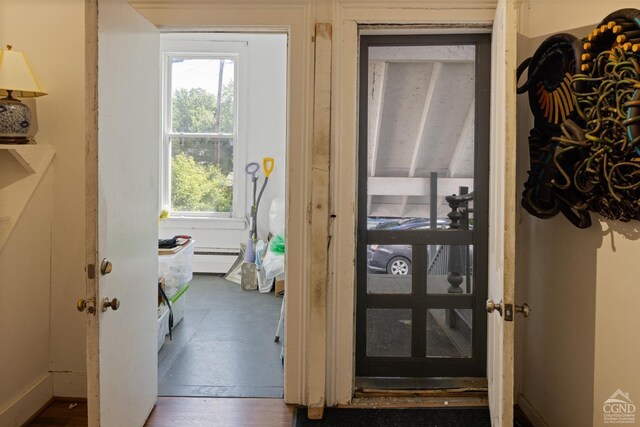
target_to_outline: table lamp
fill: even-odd
[[[24,144],[30,141],[28,134],[32,119],[32,115],[29,107],[13,96],[25,98],[42,96],[47,94],[46,90],[27,57],[24,53],[12,50],[12,46],[8,45],[0,51],[0,96],[6,96],[0,100],[0,144]]]

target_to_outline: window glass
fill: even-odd
[[[233,139],[217,137],[211,138],[195,138],[173,137],[170,139],[171,149],[171,198],[173,211],[188,212],[231,212],[233,201]]]
[[[166,57],[167,65],[166,118],[168,122],[164,138],[167,149],[168,182],[169,190],[166,195],[170,200],[170,211],[184,214],[213,215],[231,216],[234,205],[234,146],[237,139],[236,119],[237,115],[236,58],[211,52],[211,54],[171,54]]]

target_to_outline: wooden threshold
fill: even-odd
[[[357,377],[354,398],[351,404],[344,406],[362,408],[377,407],[400,408],[431,407],[481,407],[488,406],[488,390],[486,378],[458,377],[448,378],[414,378],[392,377]]]
[[[417,397],[395,396],[355,397],[350,404],[344,405],[338,405],[338,407],[345,408],[375,409],[386,408],[391,409],[414,408],[435,408],[454,407],[458,408],[469,407],[488,407],[488,398],[485,392],[482,396],[421,396]]]

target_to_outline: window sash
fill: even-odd
[[[195,139],[202,138],[213,138],[228,139],[232,139],[237,137],[237,133],[167,133],[167,138],[191,138]]]
[[[226,54],[202,52],[200,53],[184,52],[165,52],[163,59],[165,63],[164,68],[166,75],[166,81],[163,87],[166,92],[166,112],[164,119],[166,120],[164,128],[166,132],[173,133],[173,117],[172,113],[173,103],[172,69],[173,59],[180,59],[184,60],[197,59],[204,60],[208,59],[217,60],[231,60],[234,64],[234,82],[233,133],[237,135],[238,105],[238,78],[240,74],[238,71],[239,61],[239,54]]]
[[[247,72],[246,67],[246,52],[247,44],[243,42],[222,43],[211,41],[179,41],[167,38],[161,48],[163,60],[163,88],[162,93],[163,119],[162,136],[163,154],[160,160],[161,174],[161,203],[163,208],[168,208],[171,216],[175,218],[199,218],[240,219],[245,218],[246,194],[246,177],[243,166],[246,160],[246,132],[240,127],[247,112],[248,103],[246,89]],[[173,96],[171,74],[173,58],[188,59],[228,59],[234,61],[234,90],[233,133],[223,132],[184,133],[172,131],[172,104]],[[197,211],[199,212],[177,211],[172,210],[171,177],[171,138],[210,138],[233,139],[234,143],[233,166],[233,198],[231,212]]]
[[[172,138],[185,138],[183,134],[168,134],[166,141],[167,164],[166,172],[168,180],[168,196],[167,200],[169,207],[170,216],[176,218],[191,218],[195,217],[212,218],[235,218],[234,213],[236,204],[236,200],[243,196],[236,194],[240,187],[236,184],[240,173],[244,173],[244,169],[240,170],[235,157],[237,141],[232,134],[223,135],[203,136],[208,134],[189,134],[186,138],[191,140],[208,139],[207,145],[215,146],[218,142],[225,141],[232,141],[234,145],[234,157],[232,162],[233,166],[232,172],[233,176],[232,201],[231,212],[215,211],[191,211],[175,210],[173,205],[172,182],[172,167],[173,153]]]

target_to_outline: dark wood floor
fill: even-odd
[[[153,427],[197,425],[233,427],[241,426],[282,427],[291,427],[293,420],[294,407],[286,405],[282,399],[227,398],[186,398],[160,397],[155,407],[145,425]],[[64,401],[55,401],[28,425],[33,426],[87,426],[87,408],[86,403],[80,402],[73,406],[74,402]]]

